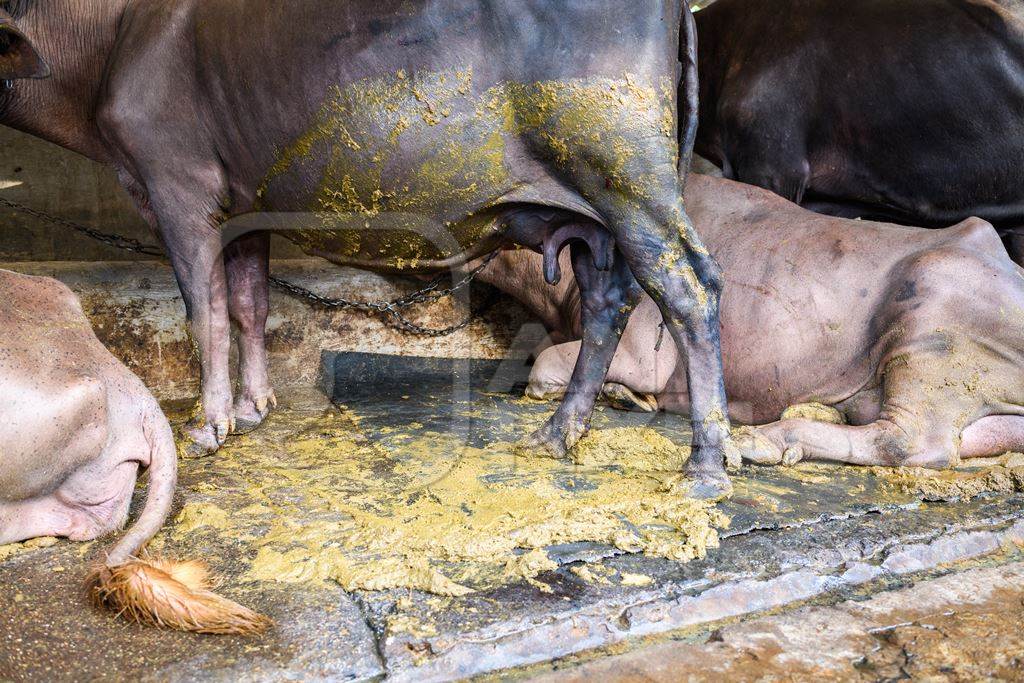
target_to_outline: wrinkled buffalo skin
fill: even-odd
[[[947,466],[964,457],[996,455],[1024,446],[1024,270],[1009,260],[992,225],[975,218],[939,231],[824,216],[807,211],[763,189],[709,176],[690,175],[685,199],[724,272],[726,287],[722,302],[723,355],[730,410],[734,421],[765,426],[744,432],[738,444],[741,456],[759,463],[795,462],[809,457],[861,464]],[[579,296],[568,279],[555,290],[541,286],[539,258],[530,253],[511,253],[494,262],[481,276],[528,305],[562,342],[541,352],[533,369],[529,391],[533,396],[557,395],[564,390],[579,344],[563,340],[578,338]],[[609,388],[627,387],[636,407],[649,407],[642,395],[653,394],[659,407],[673,412],[687,410],[685,375],[676,349],[666,337],[659,346],[661,316],[651,301],[644,299],[628,325],[608,375]],[[779,419],[787,406],[811,403],[834,406],[849,425],[830,424],[803,419]]]

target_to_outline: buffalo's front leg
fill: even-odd
[[[562,457],[581,437],[587,430],[596,401],[602,390],[605,379],[619,341],[632,312],[640,298],[641,290],[621,256],[613,252],[607,270],[599,270],[595,264],[596,255],[582,241],[573,241],[571,245],[573,271],[580,289],[581,301],[582,340],[579,354],[563,400],[556,411],[542,427],[529,438],[531,445],[541,446],[557,457]],[[551,263],[550,256],[546,255],[547,264]],[[594,225],[593,230],[604,230]]]
[[[268,414],[271,406],[276,406],[276,398],[270,384],[265,340],[267,319],[269,311],[269,234],[265,232],[253,232],[238,238],[226,247],[224,257],[228,291],[228,307],[231,319],[237,324],[239,361],[238,384],[234,405],[235,432],[246,432],[256,428]]]
[[[234,200],[214,142],[206,137],[209,127],[196,124],[205,120],[197,98],[180,95],[195,86],[187,69],[170,78],[144,77],[167,70],[166,45],[149,42],[129,42],[111,54],[101,103],[96,104],[95,119],[122,181],[162,239],[183,298],[191,341],[201,367],[201,394],[193,416],[184,431],[190,442],[185,449],[195,455],[210,453],[223,444],[234,425],[229,365],[230,337],[222,227]],[[138,37],[146,30],[128,32]]]
[[[220,235],[212,231],[194,238],[190,244],[170,244],[179,241],[165,234],[173,265],[185,303],[191,337],[200,361],[201,375],[201,395],[192,418],[185,429],[185,434],[193,442],[187,448],[194,455],[201,455],[215,451],[222,445],[234,427],[229,369],[230,329],[227,308],[227,288],[221,249]]]
[[[206,178],[200,177],[191,188],[177,185],[166,179],[152,183],[155,189],[150,191],[150,204],[158,220],[160,234],[164,242],[184,301],[191,340],[200,363],[201,377],[201,393],[192,418],[184,429],[184,434],[191,442],[185,448],[191,455],[203,455],[215,451],[223,444],[234,425],[229,367],[230,335],[227,288],[218,205],[216,201],[198,199],[217,195],[201,185]]]

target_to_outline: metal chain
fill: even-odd
[[[91,238],[117,248],[124,250],[152,256],[163,256],[163,251],[156,246],[144,244],[134,239],[107,233],[104,233],[66,219],[54,216],[2,197],[0,197],[0,204],[14,210],[34,217],[84,234]]]
[[[444,276],[438,276],[424,287],[412,293],[391,301],[365,302],[324,296],[290,282],[271,276],[268,280],[280,289],[320,307],[338,309],[350,309],[377,314],[398,329],[413,335],[433,337],[447,336],[466,327],[489,307],[492,302],[488,301],[481,309],[472,314],[460,323],[445,328],[437,329],[427,328],[412,322],[402,314],[401,310],[417,304],[432,302],[448,296],[465,287],[477,277],[497,255],[500,251],[495,251],[486,256],[483,262],[450,287],[438,289]]]
[[[447,336],[465,328],[489,308],[493,301],[493,296],[478,310],[461,322],[445,328],[435,329],[418,325],[404,316],[400,311],[414,305],[432,302],[451,295],[470,284],[498,254],[498,249],[488,255],[483,262],[450,287],[438,289],[445,278],[440,274],[424,287],[411,293],[390,301],[366,302],[327,297],[291,282],[272,276],[268,278],[269,282],[280,289],[311,304],[325,308],[356,310],[377,315],[387,324],[408,334],[430,337]],[[38,210],[0,196],[0,205],[50,223],[73,230],[112,247],[150,256],[164,257],[163,250],[154,245],[148,245],[131,238],[98,231],[81,224]]]

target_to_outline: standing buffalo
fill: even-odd
[[[847,217],[864,217],[939,228],[975,215],[996,224],[1015,262],[1024,264],[1024,4],[1021,0],[774,0],[770,2],[719,0],[697,15],[700,52],[700,121],[696,150],[722,167],[726,177],[767,188],[812,210]]]
[[[73,293],[57,281],[0,271],[0,545],[43,536],[63,536],[77,541],[91,540],[120,529],[126,519],[140,468],[149,468],[149,489],[146,504],[137,520],[108,554],[91,579],[91,592],[98,602],[140,622],[209,633],[256,633],[267,626],[266,619],[210,591],[205,568],[200,563],[138,558],[138,554],[162,526],[170,511],[176,483],[176,449],[170,425],[147,387],[100,344]]]
[[[49,67],[51,79],[10,80],[3,95],[0,121],[58,143],[113,166],[167,247],[185,302],[202,369],[202,404],[190,435],[202,449],[215,450],[236,424],[257,425],[273,402],[264,345],[269,234],[251,231],[222,248],[226,220],[251,213],[306,213],[301,228],[286,234],[309,252],[345,264],[396,274],[438,271],[514,243],[543,252],[549,282],[558,280],[558,253],[568,244],[584,301],[584,342],[569,394],[533,441],[561,456],[585,431],[619,336],[643,288],[662,306],[670,332],[686,353],[693,410],[695,455],[688,470],[714,492],[729,487],[722,464],[729,433],[718,337],[719,270],[695,234],[682,202],[678,132],[690,141],[696,124],[694,42],[678,40],[680,24],[692,38],[692,19],[682,3],[663,0],[626,3],[616,0],[375,0],[271,2],[267,0],[9,0],[0,79],[43,75]],[[229,315],[239,326],[239,388],[234,403],[229,375]],[[683,92],[684,116],[677,116],[677,93]],[[686,66],[680,92],[680,55]]]
[[[929,230],[816,215],[762,189],[695,174],[687,183],[686,200],[724,274],[727,287],[722,300],[723,360],[732,418],[750,424],[771,424],[742,432],[738,451],[747,459],[765,464],[820,459],[860,464],[947,467],[963,457],[993,455],[1024,448],[1024,270],[1009,260],[992,226],[976,218],[943,230]],[[688,397],[678,351],[669,340],[659,343],[660,312],[645,298],[628,325],[607,377],[610,399],[677,412],[688,410]],[[570,280],[555,289],[542,287],[539,259],[530,253],[506,253],[481,276],[525,303],[564,339],[579,338],[579,297]],[[565,390],[580,343],[566,342],[542,351],[534,367],[528,392],[535,397],[558,395]],[[781,418],[788,405],[810,403],[833,405],[846,424]]]

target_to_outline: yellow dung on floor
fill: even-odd
[[[247,549],[241,581],[311,584],[333,581],[348,589],[412,588],[448,596],[461,595],[519,577],[528,580],[557,566],[542,549],[550,545],[586,541],[608,544],[622,550],[685,561],[701,557],[718,544],[718,530],[729,522],[711,503],[689,499],[672,490],[686,453],[651,430],[630,428],[594,432],[575,449],[577,463],[525,456],[510,443],[497,443],[481,448],[460,444],[447,435],[429,431],[389,436],[389,450],[365,439],[354,422],[334,410],[318,415],[280,412],[261,430],[230,442],[215,459],[194,462],[192,495],[169,533],[176,541],[187,541],[195,534],[218,534],[237,540]]]

